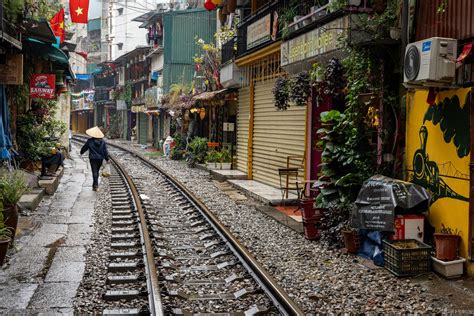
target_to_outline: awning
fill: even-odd
[[[66,71],[66,75],[70,75],[74,79],[76,79],[70,67],[69,60],[66,54],[61,50],[46,43],[41,42],[32,38],[28,38],[28,39],[24,41],[23,52],[27,53],[33,56],[37,56],[44,59],[55,63],[62,67]]]
[[[79,80],[87,81],[91,79],[91,75],[89,74],[76,74],[76,79]]]
[[[23,20],[23,25],[25,29],[26,37],[32,38],[43,42],[51,44],[56,43],[56,38],[47,20],[39,21],[29,19]]]
[[[193,96],[194,101],[195,100],[204,101],[209,101],[213,99],[217,96],[227,91],[229,89],[224,89],[215,91],[208,92],[204,92],[200,94]]]
[[[158,116],[160,115],[160,111],[158,110],[148,110],[144,112],[146,115],[151,116]]]

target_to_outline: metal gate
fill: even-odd
[[[247,173],[248,169],[247,162],[248,157],[247,156],[248,152],[247,148],[248,144],[249,126],[250,111],[249,113],[250,105],[250,87],[240,88],[238,95],[237,125],[237,144],[236,148],[237,164],[237,169],[243,172]]]

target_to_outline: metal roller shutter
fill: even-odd
[[[250,97],[249,93],[251,88],[246,87],[239,90],[238,99],[237,122],[237,144],[236,148],[237,158],[237,169],[243,172],[247,173],[247,154],[249,122]]]
[[[285,111],[277,111],[274,105],[272,90],[274,85],[274,81],[267,83],[255,85],[254,121],[253,140],[253,179],[276,187],[280,187],[280,181],[278,172],[278,168],[285,168],[287,156],[296,155],[304,155],[305,143],[306,107],[294,106]],[[300,172],[303,179],[303,172],[302,168]]]
[[[139,113],[138,116],[139,123],[138,128],[138,142],[141,144],[146,145],[147,143],[148,125],[148,121],[147,117],[145,113]]]

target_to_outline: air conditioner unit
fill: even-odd
[[[414,85],[415,86],[441,86],[453,83],[455,78],[457,50],[457,39],[434,37],[428,39],[408,44],[406,48],[404,63],[404,81],[406,86]]]

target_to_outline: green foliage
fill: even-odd
[[[295,78],[292,79],[291,88],[291,93],[290,98],[293,103],[298,106],[306,106],[311,92],[310,78],[308,72],[304,71],[297,74]]]
[[[3,3],[5,11],[4,12],[6,19],[10,22],[14,24],[19,21],[25,7],[25,0],[4,0]]]
[[[13,235],[13,233],[5,224],[5,222],[3,210],[3,205],[1,201],[0,204],[0,240],[6,240],[10,239]]]
[[[3,205],[7,207],[15,205],[19,201],[21,197],[28,189],[25,179],[22,173],[18,171],[13,171],[15,172],[5,174],[0,180],[0,197]]]
[[[223,148],[219,153],[218,157],[219,161],[219,162],[224,163],[228,163],[232,162],[232,158],[230,150]]]
[[[60,138],[67,130],[66,124],[61,121],[54,119],[53,115],[54,115],[56,108],[56,102],[47,100],[35,100],[32,110],[18,117],[17,122],[17,144],[22,157],[27,160],[34,161],[40,160],[42,156],[47,155],[52,147],[54,147],[56,142],[53,138]]]
[[[174,147],[173,147],[170,152],[170,159],[175,160],[182,160],[184,158],[186,151],[182,149]]]
[[[192,139],[192,140],[188,145],[188,158],[198,163],[200,163],[204,162],[208,149],[207,142],[208,142],[206,138],[198,137],[196,137]]]
[[[207,154],[205,161],[209,163],[214,163],[219,162],[219,152],[213,149],[208,151]]]
[[[118,138],[120,138],[123,132],[123,130],[121,122],[119,115],[115,114],[114,113],[111,117],[111,120],[110,129],[108,130],[107,137],[111,139]]]
[[[122,92],[118,94],[118,99],[123,100],[124,100],[129,104],[132,100],[132,83],[131,81],[127,81]]]
[[[279,18],[279,30],[281,31],[281,35],[282,39],[286,39],[290,33],[289,27],[287,26],[293,22],[294,18],[294,17],[298,15],[298,10],[297,10],[299,3],[299,1],[295,0],[291,0],[287,5],[282,8],[278,14]]]
[[[374,38],[384,38],[388,36],[388,32],[391,27],[398,26],[397,23],[400,18],[401,1],[397,0],[388,0],[386,8],[380,13],[375,12],[369,15],[360,15],[360,19],[358,22],[358,27],[362,29],[368,33]]]
[[[288,78],[284,77],[279,77],[276,81],[272,91],[273,93],[275,103],[275,107],[279,110],[285,110],[289,107],[289,103],[291,92],[291,82]]]

